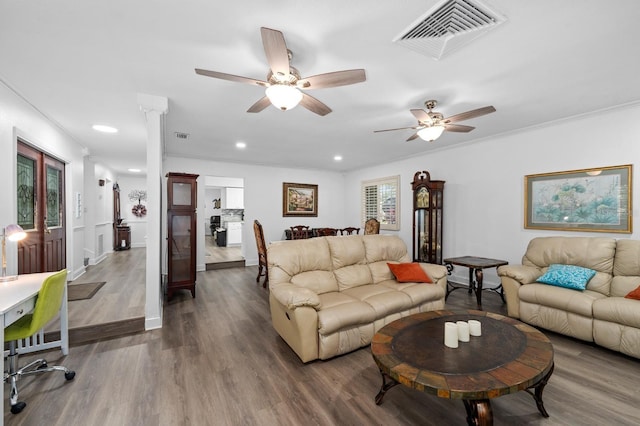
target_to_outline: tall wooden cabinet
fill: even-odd
[[[425,171],[414,173],[414,178],[412,183],[413,197],[413,261],[442,264],[443,259],[442,249],[443,235],[443,193],[445,181],[435,181],[431,180],[429,172]]]
[[[167,297],[171,298],[175,290],[190,290],[193,298],[195,297],[196,275],[196,241],[197,231],[196,217],[197,195],[197,181],[198,175],[181,173],[167,173],[167,194],[168,210],[167,214],[168,224],[167,228],[168,262]]]

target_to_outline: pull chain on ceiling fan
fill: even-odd
[[[355,84],[366,80],[364,69],[357,69],[333,72],[302,78],[297,70],[289,64],[293,54],[287,48],[282,32],[268,28],[262,27],[261,34],[264,48],[270,70],[265,81],[197,68],[194,70],[197,74],[225,80],[261,86],[266,88],[265,95],[249,108],[247,112],[256,113],[262,111],[270,104],[284,111],[294,108],[298,104],[319,115],[324,116],[332,111],[329,107],[315,98],[307,94],[303,90],[326,88]]]
[[[468,111],[445,118],[441,113],[433,111],[438,102],[434,100],[429,100],[425,102],[425,106],[428,110],[428,112],[421,109],[410,109],[411,112],[418,121],[417,126],[381,130],[377,130],[373,132],[381,132],[412,129],[417,131],[407,139],[408,142],[419,137],[424,140],[432,142],[440,137],[444,131],[466,133],[472,131],[475,127],[457,124],[453,123],[474,118],[497,111],[493,106],[488,106]]]

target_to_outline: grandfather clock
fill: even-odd
[[[196,213],[197,181],[198,175],[181,173],[167,173],[167,194],[168,210],[167,214],[168,222],[167,232],[168,256],[168,267],[167,296],[169,300],[173,295],[174,291],[183,289],[191,291],[192,297],[195,297],[196,275]]]
[[[412,183],[413,197],[413,259],[417,262],[424,262],[438,264],[442,264],[443,258],[442,250],[443,232],[443,191],[445,181],[435,181],[431,180],[429,172],[425,171],[414,173],[414,178]]]

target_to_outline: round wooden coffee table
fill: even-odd
[[[380,329],[373,337],[371,347],[373,357],[381,372],[383,384],[374,401],[379,405],[388,390],[399,383],[417,390],[444,398],[463,400],[467,413],[467,422],[471,425],[490,425],[494,422],[490,399],[524,390],[534,397],[539,412],[545,417],[549,417],[542,402],[542,392],[553,371],[553,348],[548,338],[536,329],[517,320],[500,315],[481,311],[453,311],[443,310],[416,314],[395,321]],[[444,322],[478,319],[482,326],[482,336],[470,338],[470,342],[460,342],[458,349],[444,346]]]

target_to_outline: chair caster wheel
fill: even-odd
[[[13,414],[17,414],[21,412],[26,406],[26,403],[24,402],[19,402],[14,405],[11,406],[11,413]]]
[[[65,379],[69,381],[69,380],[73,380],[75,376],[75,371],[67,371],[69,372],[65,372]]]

